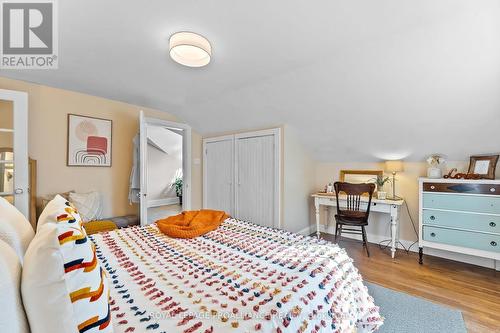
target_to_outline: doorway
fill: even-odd
[[[178,214],[184,210],[189,210],[191,206],[191,163],[191,128],[184,124],[146,117],[141,111],[140,138],[140,150],[141,192],[140,209],[141,225],[147,225],[169,216]]]
[[[28,218],[29,216],[29,198],[28,194],[29,190],[28,155],[28,97],[25,92],[13,91],[0,89],[0,197],[4,198],[18,208],[19,211]]]

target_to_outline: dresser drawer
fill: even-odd
[[[474,212],[493,214],[500,214],[500,197],[496,196],[480,196],[470,195],[448,194],[427,193],[423,193],[423,208],[434,209],[439,209]]]
[[[468,229],[478,231],[496,233],[500,234],[500,216],[490,215],[484,215],[467,213],[443,211],[432,210],[424,209],[422,216],[422,224],[427,225],[442,226],[455,228]]]
[[[439,183],[425,182],[422,186],[424,192],[447,192],[451,193],[474,194],[496,195],[500,195],[500,184],[488,184],[466,183],[468,182],[460,183]]]
[[[428,226],[423,226],[423,240],[428,241],[452,245],[500,253],[500,235],[488,234],[457,230]]]

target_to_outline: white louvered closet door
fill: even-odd
[[[265,135],[267,136],[246,137],[240,138],[236,137],[235,141],[236,163],[236,217],[240,219],[266,226],[272,227],[276,226],[275,221],[275,203],[275,148],[275,139],[274,135]]]
[[[204,158],[205,168],[205,178],[204,185],[205,197],[204,207],[208,209],[222,210],[234,216],[234,192],[233,188],[234,176],[234,143],[233,138],[205,143],[205,154]]]

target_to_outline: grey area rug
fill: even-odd
[[[385,318],[384,325],[379,329],[378,333],[449,333],[466,333],[467,331],[463,318],[462,313],[458,310],[434,303],[426,300],[370,283],[366,282],[370,295],[375,299],[375,304],[379,306],[381,315]]]

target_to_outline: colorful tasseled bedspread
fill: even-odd
[[[370,332],[376,330],[383,321],[357,270],[344,250],[333,244],[280,230],[263,227],[233,219],[227,219],[218,229],[193,239],[173,239],[161,233],[155,225],[127,228],[90,236],[97,246],[98,258],[112,279],[111,308],[115,332],[186,332]]]

